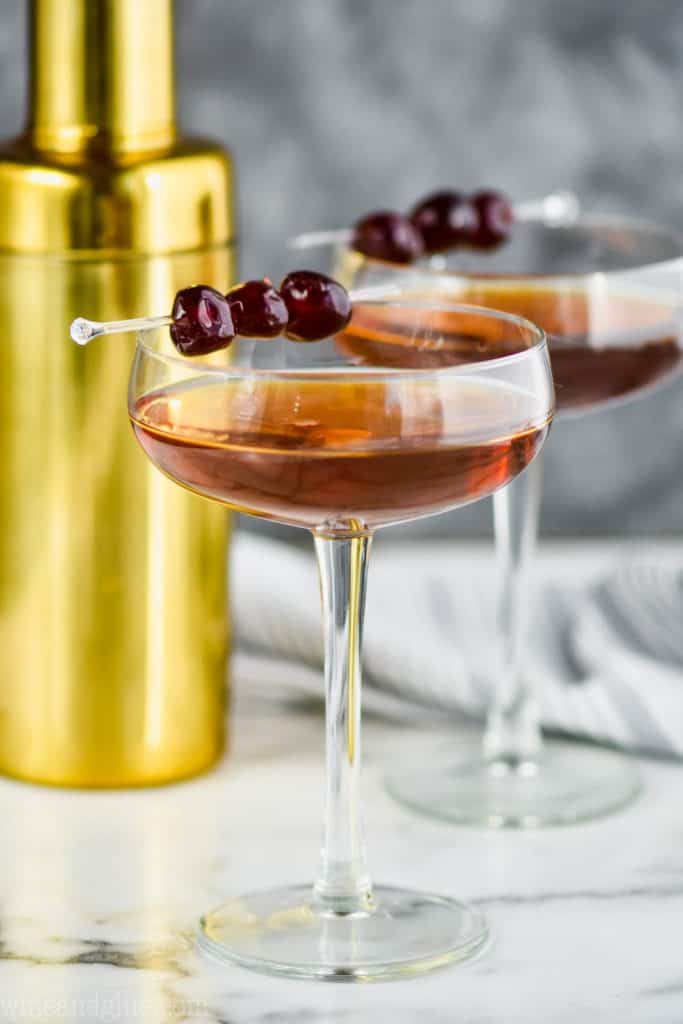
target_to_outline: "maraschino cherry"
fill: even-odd
[[[351,247],[369,257],[396,263],[412,263],[423,253],[424,247],[422,237],[410,219],[399,214],[388,211],[380,211],[364,217],[354,225]]]
[[[205,355],[226,347],[230,344],[236,333],[228,301],[221,293],[206,285],[196,285],[179,291],[176,295],[172,310],[173,322],[170,327],[171,337],[175,346],[182,354],[193,355]]]
[[[422,237],[425,252],[435,253],[452,248],[467,241],[476,223],[476,213],[471,203],[466,195],[457,191],[446,190],[432,193],[415,206],[410,215],[413,224]]]
[[[237,335],[267,339],[272,339],[283,334],[289,339],[308,342],[323,340],[342,330],[351,319],[352,307],[348,292],[341,284],[324,274],[303,270],[289,273],[277,290],[268,279],[248,281],[233,288],[224,296],[209,286],[197,285],[177,292],[172,311],[171,337],[177,349],[186,356],[204,355],[227,347]]]
[[[317,341],[330,336],[342,330],[349,322],[352,312],[351,302],[347,291],[339,282],[323,274],[303,270],[290,273],[283,279],[279,290],[286,305],[289,315],[288,325],[285,331],[286,337],[299,341]]]
[[[412,263],[424,254],[434,254],[462,245],[485,249],[496,246],[509,238],[514,220],[514,211],[511,203],[502,193],[491,190],[482,190],[469,195],[453,190],[443,190],[428,195],[414,207],[409,217],[386,211],[369,214],[358,221],[352,230],[350,244],[353,249],[369,257],[401,264]]]
[[[250,281],[240,284],[229,291],[226,296],[234,322],[236,334],[247,337],[274,338],[280,335],[287,327],[289,316],[287,307],[282,297],[268,279]]]
[[[481,248],[489,248],[497,245],[509,238],[514,222],[514,213],[512,205],[502,193],[492,190],[483,190],[473,194],[470,198],[470,203],[475,213],[476,224],[470,232],[469,241],[471,245]]]

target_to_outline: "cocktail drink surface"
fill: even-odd
[[[518,475],[541,449],[552,417],[554,398],[547,348],[542,332],[524,320],[491,311],[424,302],[355,302],[351,324],[338,336],[304,346],[281,340],[236,343],[232,366],[211,358],[184,359],[173,352],[165,328],[141,333],[131,376],[129,410],[136,437],[155,466],[182,486],[233,509],[311,530],[320,571],[324,631],[327,750],[326,809],[320,875],[314,886],[297,885],[235,898],[202,918],[200,944],[211,955],[270,973],[345,980],[403,976],[426,971],[473,954],[485,940],[487,929],[478,911],[451,898],[370,884],[358,811],[360,752],[360,646],[369,542],[375,528],[449,509],[486,496]],[[354,354],[368,320],[378,316],[398,325],[415,345],[459,338],[463,356],[458,366],[420,369],[360,365]],[[486,361],[477,356],[483,344],[490,346]]]
[[[507,385],[445,374],[441,379],[337,379],[334,373],[317,379],[257,378],[217,380],[211,374],[142,397],[131,414],[138,439],[149,457],[163,472],[188,488],[243,512],[311,529],[356,521],[366,530],[439,512],[479,499],[507,483],[530,463],[543,441],[548,427],[547,409],[532,395]]]
[[[402,266],[343,249],[321,255],[350,286],[393,285],[422,300],[465,302],[524,316],[547,332],[559,418],[600,410],[608,404],[636,397],[682,368],[683,241],[672,232],[642,222],[614,217],[581,217],[562,225],[530,221],[515,225],[507,242],[484,252],[461,247]],[[515,826],[567,823],[607,813],[627,803],[640,789],[634,767],[618,753],[597,749],[570,750],[541,744],[539,699],[523,672],[525,620],[530,599],[524,583],[536,535],[541,493],[540,459],[527,474],[494,496],[496,532],[502,566],[499,617],[502,632],[503,671],[489,716],[482,753],[456,761],[450,752],[419,771],[406,771],[389,779],[391,792],[416,809],[451,820]],[[357,326],[358,341],[350,343],[356,359],[368,367],[375,361],[399,367],[449,367],[461,361],[462,337],[451,338],[446,328],[437,339],[424,338],[420,345],[375,314]],[[486,359],[492,344],[487,340],[473,358]]]
[[[599,301],[590,288],[557,284],[513,284],[464,280],[456,283],[445,281],[439,295],[443,302],[457,297],[457,301],[513,313],[542,326],[547,335],[556,390],[556,415],[587,412],[607,402],[624,399],[656,384],[681,367],[683,352],[677,321],[678,307],[674,297],[653,298],[629,292],[603,297],[602,308],[595,308]],[[440,325],[443,331],[438,348],[427,344],[417,351],[401,333],[399,325],[381,324],[377,318],[357,331],[355,343],[351,342],[358,360],[370,366],[374,362],[406,367],[451,366],[464,360],[485,359],[496,346],[492,341],[478,353],[463,352],[462,338],[450,338],[447,323]]]
[[[594,309],[595,299],[590,290],[556,288],[540,285],[526,288],[498,287],[492,284],[475,284],[465,289],[463,300],[525,316],[543,327],[547,334],[556,386],[557,414],[586,412],[605,403],[625,398],[656,384],[680,367],[683,353],[677,322],[677,302],[638,295],[637,286],[621,295],[610,295],[601,311]]]

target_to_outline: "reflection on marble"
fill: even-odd
[[[211,1024],[360,1024],[538,1022],[670,1024],[683,1016],[683,975],[679,938],[683,907],[683,766],[644,761],[647,790],[639,804],[607,821],[558,831],[501,834],[454,828],[414,817],[391,802],[381,787],[381,767],[394,759],[417,757],[447,735],[442,722],[428,728],[368,721],[365,740],[368,837],[372,868],[382,880],[469,896],[487,911],[492,928],[492,945],[476,960],[415,981],[373,985],[343,986],[277,980],[215,965],[196,954],[193,936],[198,913],[234,893],[313,876],[316,863],[321,782],[322,729],[320,719],[242,697],[233,720],[233,756],[208,777],[172,787],[122,793],[72,792],[44,789],[6,781],[0,783],[0,807],[4,826],[0,846],[0,1019]]]

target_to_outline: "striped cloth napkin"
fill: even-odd
[[[675,563],[683,564],[683,545],[631,551],[627,544],[542,544],[535,569],[534,602],[525,670],[538,695],[544,726],[581,737],[663,755],[683,756],[683,572]],[[396,542],[378,535],[372,552],[364,636],[364,707],[397,718],[462,713],[482,719],[491,700],[493,682],[499,670],[495,628],[496,567],[491,545],[436,541]],[[313,551],[241,531],[237,536],[231,568],[234,624],[237,650],[235,673],[241,684],[283,699],[322,699],[322,648],[318,581]]]

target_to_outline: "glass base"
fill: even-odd
[[[429,816],[448,821],[492,827],[529,827],[565,825],[600,817],[623,807],[635,798],[640,789],[640,779],[636,768],[626,757],[615,751],[568,744],[550,743],[537,761],[487,761],[480,753],[454,763],[452,747],[446,755],[429,758],[429,769],[391,773],[387,779],[387,789],[392,796],[412,809]]]
[[[404,977],[424,973],[471,956],[483,946],[488,934],[484,919],[477,910],[450,898],[387,887],[377,887],[369,910],[350,914],[321,911],[312,905],[312,888],[302,885],[252,894],[225,904],[201,918],[199,941],[200,948],[213,957],[268,974],[337,981],[376,980]]]

